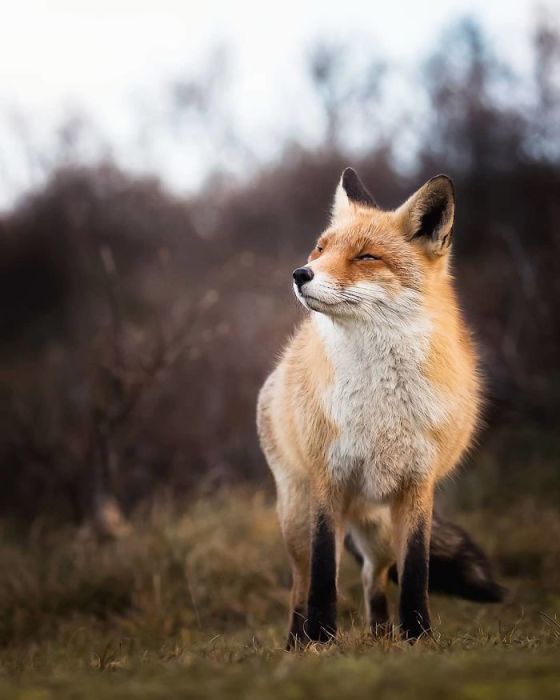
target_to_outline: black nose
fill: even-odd
[[[314,275],[312,269],[308,267],[301,267],[293,270],[293,277],[296,284],[300,289],[306,282],[312,281]]]

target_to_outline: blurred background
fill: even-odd
[[[273,490],[254,430],[257,391],[302,312],[292,297],[290,271],[304,260],[327,219],[331,199],[342,168],[353,164],[383,207],[394,207],[434,173],[447,172],[456,182],[458,207],[454,265],[461,300],[478,339],[488,390],[485,420],[477,448],[460,476],[445,488],[449,505],[466,510],[493,506],[505,511],[518,500],[555,504],[560,496],[559,454],[560,344],[560,3],[431,0],[429,13],[420,3],[306,3],[217,2],[24,0],[4,10],[0,31],[0,513],[24,528],[36,522],[92,524],[100,534],[117,534],[137,507],[163,499],[186,505],[196,496],[247,484]]]

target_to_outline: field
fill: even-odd
[[[119,698],[346,698],[444,698],[482,700],[494,698],[551,698],[560,696],[560,519],[557,510],[522,502],[500,517],[488,512],[458,515],[457,520],[471,531],[491,554],[500,578],[511,591],[507,604],[486,607],[436,596],[431,599],[437,638],[411,647],[395,639],[372,642],[362,630],[360,577],[353,561],[345,557],[341,580],[341,632],[338,644],[289,654],[284,651],[289,576],[270,498],[248,491],[200,499],[182,513],[164,504],[134,516],[132,534],[116,542],[96,543],[81,534],[37,524],[25,537],[5,525],[0,545],[0,697],[24,700]]]

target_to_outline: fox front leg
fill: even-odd
[[[337,592],[337,560],[335,526],[333,517],[325,509],[317,514],[314,525],[311,548],[311,577],[308,602],[308,619],[304,629],[308,638],[311,642],[329,642],[336,636]]]
[[[409,489],[398,497],[391,507],[397,557],[397,563],[400,587],[399,610],[402,633],[405,638],[414,641],[422,636],[432,636],[428,598],[429,564],[429,547],[432,517],[433,499],[433,490],[431,486],[417,487]]]

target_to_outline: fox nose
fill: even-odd
[[[293,270],[293,277],[296,284],[300,289],[306,282],[312,281],[314,275],[312,269],[308,267],[301,267]]]

